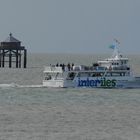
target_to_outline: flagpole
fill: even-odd
[[[115,41],[117,46],[120,46],[120,42],[116,39],[114,37],[114,41]]]
[[[115,47],[116,46],[114,50],[113,55],[115,58],[119,58],[119,52],[120,54],[119,50],[120,42],[116,39],[114,39],[115,43]]]

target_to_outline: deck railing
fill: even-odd
[[[59,73],[63,72],[62,67],[50,66],[45,66],[44,69],[45,72],[59,72]]]

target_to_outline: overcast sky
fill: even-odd
[[[25,45],[30,52],[39,52],[68,53],[107,53],[111,51],[108,48],[108,46],[113,43],[113,39],[116,38],[121,42],[121,50],[126,53],[140,53],[140,0],[0,0],[0,39],[1,41],[5,40],[8,36],[11,31],[14,37],[22,41],[22,44]]]

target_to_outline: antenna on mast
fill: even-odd
[[[120,42],[116,39],[114,37],[114,40],[118,46],[119,44],[120,46]]]

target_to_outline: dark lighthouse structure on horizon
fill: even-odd
[[[27,66],[27,51],[24,46],[21,46],[21,41],[18,40],[12,36],[12,33],[10,33],[8,38],[5,41],[1,42],[0,43],[0,67],[2,68],[6,67],[13,68],[11,67],[22,68],[20,67],[26,68]]]

